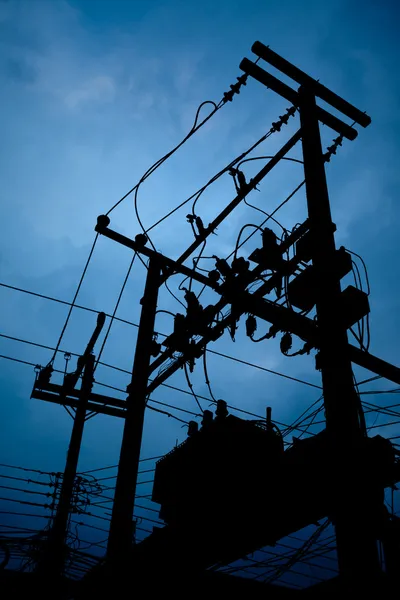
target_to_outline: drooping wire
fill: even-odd
[[[68,312],[67,317],[58,340],[55,350],[51,359],[48,364],[53,365],[55,359],[60,345],[67,326],[78,295],[81,287],[93,254],[99,234],[97,233],[84,268],[79,282],[71,305]]]
[[[216,174],[203,186],[159,219],[147,229],[147,233],[156,227],[162,222],[171,216],[192,200],[194,199],[192,206],[192,214],[194,214],[197,202],[200,197],[206,189],[224,174],[226,173],[257,146],[267,139],[272,134],[269,132],[265,134],[247,150],[234,159]]]
[[[205,379],[205,381],[209,391],[209,393],[213,402],[216,403],[217,401],[212,391],[212,390],[208,374],[207,365],[207,360],[206,356],[207,352],[207,348],[205,348],[203,355],[203,364]]]
[[[247,228],[252,227],[256,230],[262,231],[261,227],[258,225],[248,223],[243,226],[242,227],[239,232],[236,243],[233,253],[234,260],[236,259],[237,255],[238,248],[242,245],[240,245],[240,241],[243,231]]]
[[[271,583],[280,577],[286,572],[297,562],[306,554],[313,544],[319,538],[321,534],[326,528],[330,523],[328,518],[323,524],[319,526],[317,530],[311,535],[309,539],[305,541],[303,545],[297,550],[295,552],[292,557],[288,560],[286,564],[281,566],[273,575],[264,580],[265,583]],[[254,579],[258,579],[266,574],[264,573],[256,576]]]
[[[164,284],[167,290],[174,298],[186,311],[186,307],[185,305],[171,290],[168,285],[167,280],[165,280]]]
[[[267,222],[267,221],[273,217],[297,192],[305,183],[305,179],[286,197],[286,199],[278,205],[258,227],[260,230]],[[254,230],[246,239],[239,244],[235,250],[230,253],[226,258],[228,260],[234,253],[236,249],[236,253],[239,248],[240,248],[255,234],[256,230]]]
[[[188,422],[166,411],[153,407],[148,404],[147,406],[149,409],[150,410],[163,414],[180,422],[186,425],[188,424]]]
[[[199,262],[205,249],[207,244],[207,240],[205,240],[203,244],[199,253],[198,257],[194,258],[193,261],[193,271],[196,271]],[[193,281],[193,277],[190,277],[189,284],[189,291],[191,291]]]
[[[195,133],[217,112],[222,105],[215,105],[215,103],[211,101],[205,101],[198,107],[193,125],[188,134],[170,151],[154,163],[144,174],[136,185],[134,186],[111,207],[106,214],[107,216],[124,201],[129,195],[138,190],[141,184],[152,174],[189,139]],[[214,106],[214,110],[198,125],[198,120],[201,108],[210,102]],[[139,218],[138,219],[139,223],[141,226],[144,233],[148,233],[149,230],[145,230]],[[137,198],[135,204],[135,211],[137,211]]]
[[[283,231],[284,232],[286,232],[286,230],[283,226],[278,220],[273,217],[270,217],[270,216],[267,212],[260,208],[248,202],[245,197],[243,200],[246,205],[251,208],[263,214],[277,224]]]
[[[184,370],[186,379],[190,390],[202,414],[204,412],[202,407],[195,392],[194,391],[193,386],[190,380],[189,376],[186,361],[183,366],[184,366]]]
[[[298,379],[271,369],[245,361],[217,351],[208,349],[208,352],[249,366],[282,377],[320,389],[320,386]],[[26,361],[5,355],[0,355],[0,358],[6,359],[32,367],[37,367],[38,365],[33,362]],[[163,382],[161,385],[178,392],[191,395],[191,392],[175,386]],[[239,408],[228,404],[228,408],[259,418],[264,418],[259,415]],[[130,371],[102,362],[100,364],[126,374],[131,375]],[[126,390],[97,381],[96,384],[102,386],[118,391],[122,393],[126,393]],[[364,382],[360,382],[359,385],[380,378],[380,376],[368,379]],[[197,393],[198,397],[203,399],[208,402],[210,399]],[[63,374],[63,371],[55,369],[56,372]],[[26,340],[17,340],[21,342]],[[35,345],[39,345],[32,342],[31,343]],[[75,356],[79,356],[78,354],[74,354]]]
[[[146,231],[149,232],[163,221],[169,217],[189,202],[194,199],[192,207],[192,213],[194,216],[197,202],[204,191],[213,183],[224,174],[228,172],[236,165],[241,163],[241,161],[258,146],[269,138],[274,133],[279,130],[272,126],[269,131],[262,136],[251,146],[245,151],[234,159],[210,179],[205,185],[158,220]]]
[[[282,436],[287,436],[292,430],[296,428],[296,426],[303,422],[304,420],[305,415],[313,408],[323,399],[323,395],[321,395],[309,406],[303,411],[287,429],[282,432]],[[310,414],[306,419],[310,418]]]
[[[360,260],[363,266],[366,280],[367,288],[367,294],[369,297],[370,293],[370,284],[369,280],[368,271],[365,262],[361,256],[355,252],[350,250],[346,248],[346,251],[355,256]]]

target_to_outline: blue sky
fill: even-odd
[[[399,48],[397,38],[398,7],[395,2],[269,2],[236,0],[213,2],[98,0],[0,0],[0,73],[1,97],[0,126],[2,132],[0,254],[1,282],[71,301],[93,240],[97,215],[105,212],[137,182],[146,169],[182,139],[191,127],[198,104],[209,99],[218,102],[240,74],[238,66],[244,55],[252,59],[251,46],[257,38],[372,116],[372,124],[353,142],[345,141],[327,168],[333,216],[338,228],[337,242],[362,255],[368,267],[371,286],[371,351],[389,361],[398,363],[399,300],[398,224],[400,84],[397,63]],[[138,211],[146,228],[199,188],[234,157],[256,142],[289,104],[253,80],[139,189]],[[0,445],[1,462],[62,471],[72,421],[61,407],[29,399],[34,376],[32,368],[1,359],[0,370],[2,435]],[[287,423],[318,397],[318,390],[209,354],[208,369],[215,396],[260,415],[272,404],[274,418]],[[0,287],[1,333],[55,347],[66,316],[67,307]],[[106,239],[99,239],[77,303],[111,313],[131,257],[129,251]],[[226,335],[212,348],[319,385],[312,358],[287,359],[280,354],[278,340],[254,345],[240,333],[234,345]],[[81,469],[93,468],[117,462],[122,423],[100,415],[88,423],[82,450]],[[279,166],[248,199],[267,212],[281,202],[302,179],[302,166],[289,162]],[[147,414],[143,454],[152,456],[164,453],[186,436],[180,423],[157,413]],[[188,205],[151,233],[158,250],[176,258],[192,240],[191,228],[185,221]],[[103,354],[103,361],[130,370],[137,330],[116,322]],[[242,223],[260,223],[262,215],[242,205],[213,238],[205,254],[229,255]],[[198,212],[207,224],[235,195],[232,180],[226,174],[204,194],[198,204]],[[84,349],[95,324],[95,315],[75,309],[60,348],[79,353]],[[137,323],[145,269],[136,261],[117,316]],[[45,365],[52,352],[0,337],[1,354]],[[111,214],[113,228],[133,237],[139,230],[131,196]],[[287,229],[305,218],[305,192],[301,192],[277,215]],[[163,388],[154,395],[156,399],[197,411],[192,397]],[[261,146],[259,154],[272,155],[296,129],[294,122]],[[100,366],[97,380],[124,389],[130,376]],[[201,361],[192,378],[198,393],[208,396]],[[176,312],[181,307],[163,290],[159,307]],[[173,325],[171,317],[159,314],[157,330],[168,333]],[[187,390],[184,374],[180,371],[170,382]],[[335,133],[322,128],[324,146],[330,145]],[[263,162],[249,164],[245,173],[252,177]],[[255,242],[244,247],[244,256],[256,246]],[[63,369],[62,353],[55,364]],[[259,322],[260,333],[267,327]]]

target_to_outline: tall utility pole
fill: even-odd
[[[172,274],[178,272],[208,286],[221,295],[217,308],[234,303],[239,296],[242,311],[272,322],[275,331],[294,333],[318,351],[318,367],[321,372],[325,406],[330,488],[327,510],[335,526],[340,575],[347,588],[364,582],[368,587],[379,580],[380,572],[377,544],[382,503],[383,485],[376,473],[370,473],[365,428],[360,400],[353,382],[352,361],[396,382],[400,382],[400,369],[348,343],[346,313],[340,282],[340,275],[326,179],[319,126],[320,121],[338,133],[337,144],[344,138],[355,140],[358,131],[317,104],[316,98],[322,99],[348,118],[365,128],[371,123],[371,118],[262,44],[256,42],[251,50],[301,86],[298,91],[269,74],[256,63],[243,59],[239,68],[287,100],[300,111],[301,128],[279,152],[274,161],[246,184],[237,196],[180,257],[175,261],[108,228],[110,219],[102,214],[98,219],[97,232],[142,254],[150,259],[127,408],[108,547],[108,557],[117,561],[128,555],[132,542],[132,521],[146,397],[189,360],[200,356],[209,342],[218,339],[230,322],[229,315],[213,327],[213,311],[206,331],[200,340],[194,342],[195,331],[186,315],[187,336],[191,338],[190,350],[182,352],[147,386],[148,375],[174,356],[174,346],[169,347],[150,364],[151,347],[159,284]],[[228,287],[182,264],[215,228],[241,201],[269,171],[301,138],[309,218],[302,226],[308,238],[315,281],[316,321],[263,298],[273,290],[272,279],[286,273],[278,269],[274,276],[252,293],[246,287],[260,276],[259,266],[249,273],[242,288],[229,291]],[[160,276],[160,264],[165,272]],[[284,251],[284,242],[278,247]]]
[[[77,405],[66,462],[57,510],[45,548],[43,558],[38,564],[37,572],[52,579],[56,579],[62,575],[66,556],[66,539],[72,499],[85,421],[88,399],[93,385],[94,355],[90,354],[85,357],[85,362],[79,401]]]
[[[337,549],[340,573],[346,581],[357,583],[375,581],[380,572],[376,533],[368,524],[375,521],[373,513],[380,509],[374,497],[379,496],[379,490],[370,490],[359,474],[361,469],[356,460],[365,433],[360,422],[361,403],[354,387],[352,366],[348,350],[347,330],[340,307],[341,286],[336,264],[336,253],[334,235],[319,127],[315,95],[305,86],[299,90],[303,156],[309,221],[312,238],[312,259],[316,280],[318,282],[316,308],[320,343],[319,364],[322,376],[327,433],[337,467],[332,475],[333,518],[337,537]]]
[[[159,261],[155,258],[150,258],[144,294],[141,302],[142,308],[138,332],[131,382],[127,389],[128,395],[126,402],[126,414],[116,484],[107,551],[107,555],[111,562],[116,565],[128,558],[133,543],[133,515],[142,436],[147,395],[147,387],[158,295],[161,271]]]

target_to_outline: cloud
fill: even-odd
[[[112,77],[103,75],[92,78],[87,81],[83,82],[79,88],[69,91],[65,98],[65,103],[69,109],[75,109],[93,103],[100,103],[102,104],[112,102],[116,93],[116,84]]]

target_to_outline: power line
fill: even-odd
[[[51,483],[42,482],[25,478],[16,477],[2,474],[0,474],[0,478],[3,479],[8,479],[17,481],[21,481],[25,483],[45,486],[48,487],[53,487],[53,484]]]
[[[97,357],[96,363],[94,367],[93,372],[95,371],[100,361],[101,356],[108,338],[113,323],[124,291],[130,274],[137,254],[135,251],[131,260],[124,280],[121,287],[110,322],[107,330]]]
[[[201,127],[222,107],[225,104],[226,100],[222,100],[218,106],[211,102],[215,107],[214,111],[209,115],[198,125],[197,123],[201,108],[206,104],[210,103],[209,101],[203,102],[199,107],[197,111],[194,124],[188,135],[171,151],[151,167],[144,175],[136,186],[131,190],[107,212],[107,215],[134,190],[136,191],[135,198],[135,210],[138,221],[144,232],[146,233],[139,216],[137,209],[137,192],[141,183],[147,178],[164,162],[175,152]],[[60,335],[52,358],[49,362],[49,364],[53,364],[58,350],[70,318],[78,295],[87,271],[90,262],[98,239],[99,234],[97,232],[94,241],[80,279],[72,302],[69,309],[65,322]],[[152,244],[153,248],[155,249],[154,245]],[[151,244],[150,237],[149,240]]]
[[[264,419],[264,417],[252,412],[242,409],[230,404],[227,404],[227,407],[238,412],[254,417],[258,419]],[[0,358],[6,359],[31,366],[36,367],[35,363],[30,362],[3,355],[0,355]],[[151,401],[156,403],[165,405],[178,410],[186,412],[195,416],[201,416],[196,413],[192,413],[186,409],[185,409],[157,401],[152,399]],[[275,420],[276,424],[280,426],[288,427],[288,425]],[[172,388],[184,393],[188,393],[190,396],[190,392],[186,392],[186,391],[179,388]],[[198,395],[196,396],[203,398],[208,401],[212,402],[212,399]],[[262,367],[258,366],[256,367],[260,369],[270,371]],[[108,385],[97,382],[98,385],[103,385],[109,387]],[[284,377],[288,377],[290,380],[294,378],[280,374]],[[300,431],[304,431],[298,427],[295,428]],[[237,359],[230,357],[234,360],[238,360],[240,362],[244,362]],[[163,384],[167,387],[173,387],[166,384]],[[123,372],[124,370],[113,367]],[[118,391],[124,392],[124,390],[120,390]],[[250,364],[250,366],[256,366],[251,364]],[[114,387],[113,387],[113,389],[119,389]],[[63,371],[57,371],[61,373]],[[313,385],[312,383],[307,385]],[[296,381],[302,381],[300,380],[295,380]],[[219,354],[221,353],[213,352]]]
[[[204,412],[202,407],[201,406],[197,396],[195,392],[194,391],[193,386],[190,380],[188,372],[187,364],[185,362],[184,365],[184,371],[188,386],[198,406],[202,414]]]
[[[267,218],[258,226],[261,228],[288,202],[297,192],[305,183],[305,179],[286,197],[287,198],[283,201],[274,209],[272,213],[268,214]],[[254,230],[247,238],[238,245],[236,249],[229,254],[226,258],[226,261],[233,256],[234,252],[243,246],[247,241],[251,239],[257,230]]]
[[[79,474],[83,475],[101,471],[116,468],[119,466],[117,465],[110,465],[112,466],[103,467],[84,471]],[[163,455],[158,456],[145,458],[141,458],[138,462],[144,462],[148,461],[157,460],[163,457]]]
[[[319,389],[322,389],[321,386],[287,375],[262,366],[251,363],[235,357],[233,357],[217,351],[209,351],[222,357],[227,358],[236,362],[250,366],[269,373],[277,375],[284,378],[292,380],[305,385]]]
[[[177,145],[169,152],[161,158],[156,161],[144,174],[136,185],[134,186],[111,207],[106,214],[107,216],[130,195],[138,189],[142,182],[155,172],[156,169],[160,166],[181,147],[195,133],[217,112],[222,105],[216,105],[210,101],[205,101],[198,107],[195,118],[194,124],[189,132],[178,145]],[[198,126],[197,123],[200,111],[203,106],[209,103],[214,104],[215,108]],[[141,226],[145,234],[146,231],[141,224]],[[138,219],[140,224],[140,220]]]
[[[47,497],[52,497],[55,495],[49,492],[43,492],[35,490],[29,490],[8,486],[0,485],[0,489],[4,489],[21,492],[24,493],[36,495],[41,495]]]
[[[23,516],[33,518],[40,518],[44,519],[49,520],[49,516],[47,515],[43,515],[27,513],[23,513],[11,511],[6,511],[0,510],[0,514],[10,515],[17,516]]]
[[[72,302],[70,302],[53,297],[28,290],[0,282],[0,287],[2,287],[30,295],[65,305],[72,306]],[[75,304],[74,307],[75,308],[90,312],[98,315],[99,311],[95,309],[81,305]],[[114,320],[136,327],[138,327],[138,325],[132,322],[115,316]],[[112,318],[112,314],[105,313],[107,317]]]
[[[84,268],[80,279],[72,302],[69,310],[63,327],[60,335],[52,358],[49,362],[50,365],[54,362],[59,346],[61,342],[67,326],[78,295],[84,279],[97,242],[99,234],[97,233]]]
[[[12,502],[25,505],[34,506],[48,509],[52,509],[50,505],[42,504],[26,501],[15,499],[0,497],[0,500],[3,501]]]
[[[240,359],[217,351],[208,349],[209,353],[220,356],[233,361],[245,364],[248,366],[273,374],[278,376],[296,381],[315,388],[322,389],[321,386],[307,382],[265,367],[246,361]],[[40,344],[36,342],[25,340],[4,334],[0,334],[0,336],[5,338],[35,346],[41,347],[46,349],[53,350],[52,347]],[[131,375],[130,371],[102,362],[98,363],[104,366]],[[177,390],[185,392],[179,388],[164,383],[160,385]],[[72,355],[79,356],[79,354],[71,352]],[[25,361],[28,364],[35,366],[33,363],[29,363]],[[209,400],[209,398],[203,397],[204,399]],[[57,350],[61,352],[66,352],[62,350]],[[5,356],[0,356],[3,358],[8,358]],[[202,396],[197,394],[198,398]]]
[[[282,377],[291,379],[307,385],[321,389],[321,387],[289,376],[267,368],[246,361],[242,361],[238,358],[209,349],[208,352],[212,354],[223,356],[228,359],[238,362],[243,362],[247,365]],[[71,303],[40,294],[35,293],[30,291],[5,284],[0,282],[0,286],[6,287],[18,291],[61,303],[71,305]],[[53,348],[33,342],[31,342],[3,334],[0,334],[0,336],[5,337],[33,345],[53,350]],[[103,365],[126,373],[131,374],[129,371],[104,363],[98,363]],[[138,324],[115,317],[114,319],[138,328]],[[98,314],[99,311],[87,307],[75,305],[75,307]],[[170,385],[164,383],[160,385],[186,393],[190,393]],[[164,337],[168,337],[166,334],[159,332],[154,332]],[[380,377],[379,376],[367,380],[368,382]],[[197,394],[197,396],[208,400],[208,399]],[[112,318],[112,315],[106,314],[106,316]],[[80,355],[76,353],[70,353],[78,356]],[[8,357],[2,356],[4,358]]]
[[[1,463],[0,462],[0,467],[4,467],[13,469],[20,470],[27,472],[34,472],[40,474],[49,476],[53,476],[57,474],[53,472],[46,472],[39,470],[35,469],[31,469],[23,467],[12,465]]]

